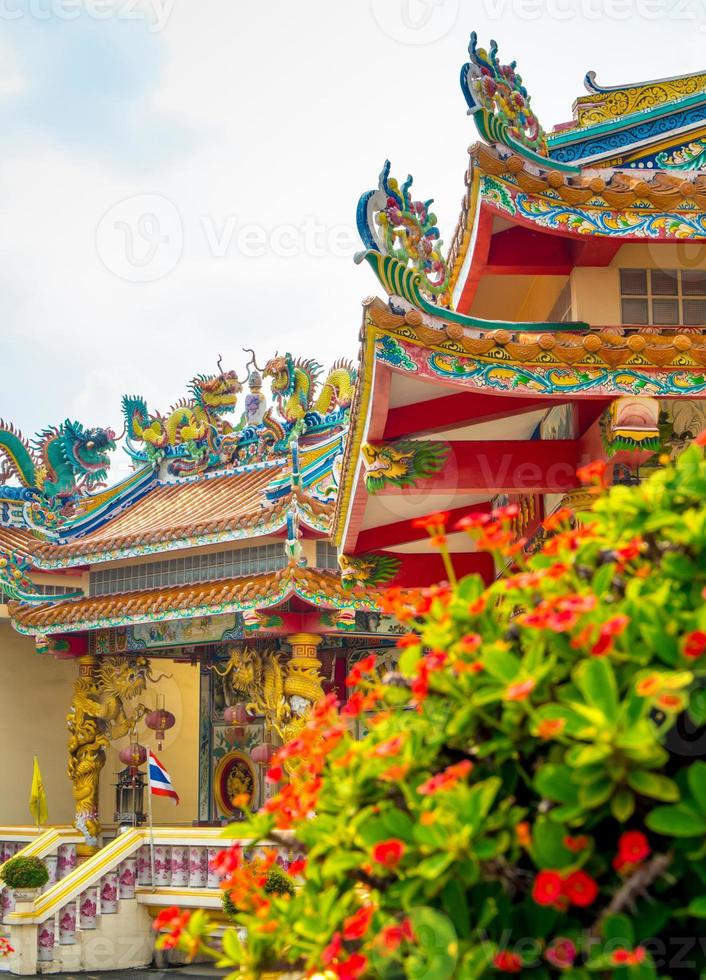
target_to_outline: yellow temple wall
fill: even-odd
[[[72,663],[37,654],[33,640],[16,632],[7,620],[0,620],[0,729],[2,733],[2,758],[0,772],[3,790],[0,796],[0,825],[30,824],[31,818],[28,808],[34,753],[38,755],[47,795],[50,823],[62,824],[71,823],[73,818],[73,801],[66,771],[66,715],[71,698],[75,667]]]
[[[23,825],[32,822],[28,807],[34,752],[38,755],[47,795],[50,824],[71,824],[74,811],[70,783],[67,774],[67,740],[66,715],[70,705],[77,669],[75,663],[37,654],[33,640],[17,633],[6,619],[0,619],[0,728],[3,748],[0,775],[4,789],[0,799],[0,825]],[[179,807],[155,797],[153,807],[154,821],[163,824],[190,823],[197,818],[199,713],[199,669],[188,664],[159,660],[153,662],[154,674],[167,673],[172,677],[149,687],[143,701],[151,708],[156,704],[156,693],[164,694],[166,706],[176,717],[176,725],[166,735],[162,752],[157,749],[154,734],[141,722],[138,732],[141,741],[153,750],[170,774],[181,799]],[[112,824],[115,805],[115,773],[122,767],[117,752],[128,740],[124,739],[109,748],[101,778],[99,804],[101,823]]]
[[[618,267],[599,268],[581,267],[573,270],[571,278],[573,317],[597,327],[619,325],[621,321],[621,311],[619,277]]]
[[[153,797],[153,816],[155,824],[191,824],[198,815],[199,682],[199,667],[184,663],[174,663],[164,659],[152,660],[152,669],[155,676],[165,673],[173,676],[161,680],[157,685],[149,685],[143,701],[150,708],[155,707],[157,695],[164,695],[165,708],[177,717],[175,726],[166,732],[162,751],[157,746],[154,732],[148,730],[143,720],[137,727],[138,740],[152,750],[167,770],[180,797],[180,804],[176,806],[168,800]],[[118,751],[129,743],[129,738],[125,737],[110,747],[101,779],[99,803],[101,820],[104,824],[113,823],[116,773],[125,766],[118,758]]]

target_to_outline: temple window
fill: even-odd
[[[288,560],[280,542],[273,544],[229,550],[160,561],[113,567],[90,573],[90,595],[97,596],[163,588],[169,586],[185,585],[258,574],[284,568]]]
[[[632,269],[620,269],[622,321],[623,325],[690,326],[706,324],[706,271],[696,270]]]
[[[338,551],[336,547],[323,540],[316,540],[316,568],[321,569],[338,570]]]

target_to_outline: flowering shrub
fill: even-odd
[[[9,941],[3,937],[0,937],[0,959],[8,956],[15,952],[14,948],[10,945]]]
[[[706,675],[706,461],[695,445],[639,487],[613,487],[577,525],[565,510],[546,521],[548,535],[540,551],[526,559],[513,533],[514,508],[465,517],[460,527],[511,568],[488,588],[473,574],[456,583],[448,563],[449,584],[413,593],[391,590],[384,602],[410,630],[400,641],[399,671],[379,681],[372,656],[350,672],[351,696],[339,711],[332,696],[317,705],[309,728],[277,754],[269,776],[279,782],[287,758],[301,759],[293,777],[244,828],[246,835],[307,853],[295,895],[266,894],[266,868],[252,869],[236,844],[218,858],[248,940],[227,931],[219,963],[251,979],[282,963],[317,977],[472,978],[524,973],[540,978],[699,976],[706,968],[700,936],[706,919],[706,763],[700,759],[706,710],[702,680]],[[201,914],[174,922],[166,941],[191,949],[207,948],[211,928]],[[426,520],[435,547],[445,549],[446,514]],[[359,742],[349,732],[351,719],[364,717],[369,731]],[[593,464],[583,479],[600,484],[603,468]]]

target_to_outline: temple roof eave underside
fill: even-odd
[[[71,633],[130,625],[274,608],[295,596],[315,607],[326,609],[355,609],[375,611],[378,607],[373,593],[362,590],[347,591],[342,588],[339,575],[296,566],[289,566],[277,572],[234,580],[99,597],[87,597],[64,603],[32,606],[10,603],[8,609],[13,625],[18,632],[30,635],[45,635]]]

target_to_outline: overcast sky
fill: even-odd
[[[418,198],[434,197],[442,235],[448,242],[457,219],[469,144],[476,136],[457,81],[471,29],[499,41],[502,60],[516,59],[544,128],[569,118],[586,70],[594,69],[603,84],[625,83],[706,69],[706,0],[299,0],[92,0],[0,0],[0,307],[2,315],[0,414],[28,433],[68,417],[121,429],[120,395],[143,393],[152,408],[167,410],[195,373],[212,371],[220,353],[227,367],[243,369],[242,346],[255,346],[261,363],[276,350],[315,356],[326,365],[341,355],[356,356],[361,299],[377,289],[371,270],[353,265],[355,204],[361,192],[375,185],[381,164],[389,155],[394,175],[414,174]]]

